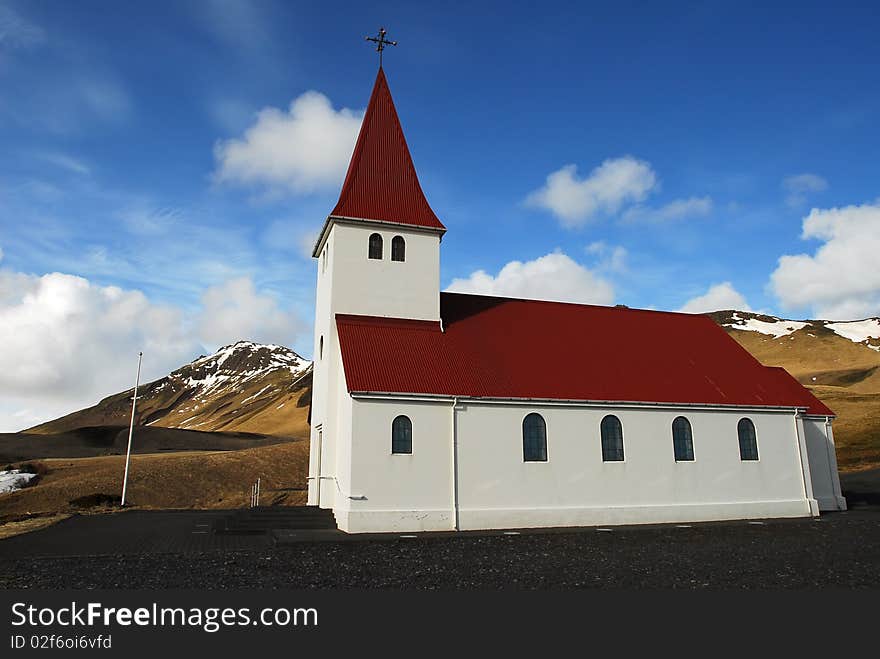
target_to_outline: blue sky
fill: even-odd
[[[363,37],[384,24],[401,45],[386,52],[385,69],[423,187],[436,213],[450,229],[443,242],[441,284],[462,290],[665,309],[752,308],[790,317],[854,318],[880,314],[880,282],[873,254],[880,252],[878,13],[870,3],[567,3],[442,3],[148,2],[0,2],[0,326],[0,371],[0,431],[116,390],[131,378],[119,362],[146,345],[148,378],[237,338],[283,343],[310,357],[315,271],[305,247],[332,208],[378,63]]]

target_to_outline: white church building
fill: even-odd
[[[425,531],[577,526],[816,516],[822,511],[846,509],[840,489],[832,428],[833,412],[781,368],[764,367],[707,316],[440,292],[440,248],[445,229],[422,192],[383,72],[380,68],[338,202],[326,221],[313,251],[317,266],[313,397],[311,412],[309,504],[333,510],[339,528],[347,532]]]

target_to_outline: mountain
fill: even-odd
[[[312,364],[287,347],[240,341],[220,349],[212,355],[202,356],[162,378],[142,385],[138,391],[135,425],[215,432],[255,433],[280,437],[308,437],[307,415],[311,397]],[[52,434],[69,432],[77,429],[110,426],[127,426],[130,420],[132,389],[104,398],[95,405],[23,431],[32,434]]]
[[[880,317],[854,321],[794,320],[743,311],[727,310],[708,314],[757,359],[767,366],[782,366],[839,415],[833,425],[841,469],[859,469],[880,464]]]

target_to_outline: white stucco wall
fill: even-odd
[[[440,282],[439,277],[439,234],[435,232],[424,232],[407,228],[348,224],[336,222],[331,231],[333,240],[332,255],[333,291],[330,314],[339,313],[439,321]],[[383,256],[381,260],[368,259],[368,239],[372,233],[379,233],[383,239]],[[405,262],[391,261],[392,238],[398,235],[404,237],[406,244]]]
[[[458,523],[460,529],[500,528],[691,521],[811,515],[810,497],[806,496],[795,419],[791,412],[752,412],[682,409],[619,409],[591,407],[503,405],[467,402],[456,410]],[[451,405],[448,401],[434,403],[363,399],[354,401],[352,420],[352,488],[365,499],[353,501],[340,527],[351,532],[365,531],[446,530],[454,528]],[[546,420],[548,436],[548,462],[523,463],[521,426],[524,415],[537,410]],[[599,423],[607,413],[615,413],[624,425],[624,463],[602,463]],[[675,463],[670,424],[678,414],[690,419],[694,436],[694,461]],[[413,422],[413,455],[391,455],[390,423],[397,414],[406,414]],[[736,424],[743,415],[752,419],[757,429],[759,461],[740,460]]]
[[[439,320],[439,234],[405,227],[389,227],[333,221],[316,262],[317,277],[314,346],[313,394],[312,399],[308,504],[338,508],[340,471],[350,471],[350,410],[352,403],[346,387],[335,322],[336,314],[354,314],[432,320]],[[379,233],[383,238],[383,259],[368,259],[369,235]],[[398,234],[406,240],[405,262],[391,262],[391,243]],[[347,496],[340,505],[347,505]]]
[[[362,401],[354,400],[352,416],[352,495],[363,498],[351,500],[348,514],[336,516],[340,528],[349,532],[374,531],[448,530],[453,528],[452,511],[452,477],[451,458],[452,452],[450,428],[451,404],[419,402]],[[402,414],[408,416],[413,424],[413,454],[391,454],[391,425],[394,418]]]
[[[846,503],[841,493],[835,449],[831,424],[821,417],[806,417],[804,421],[805,438],[809,460],[814,496],[818,501],[820,510],[827,511],[846,510]]]

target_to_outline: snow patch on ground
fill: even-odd
[[[250,396],[242,401],[242,405],[246,403],[251,400],[258,398],[261,394],[268,390],[272,388],[272,385],[268,385],[255,394]]]
[[[857,343],[863,343],[871,339],[876,339],[880,338],[880,318],[872,318],[863,320],[828,323],[825,325],[839,335]],[[867,345],[872,349],[880,351],[880,346],[875,346]]]
[[[779,338],[790,334],[808,325],[808,323],[781,319],[773,322],[762,321],[754,318],[739,318],[735,313],[732,320],[741,322],[728,323],[726,326],[735,329],[747,331],[752,331]]]
[[[26,486],[32,479],[36,477],[36,474],[22,472],[19,470],[6,470],[0,472],[0,493],[8,493],[16,491]]]

